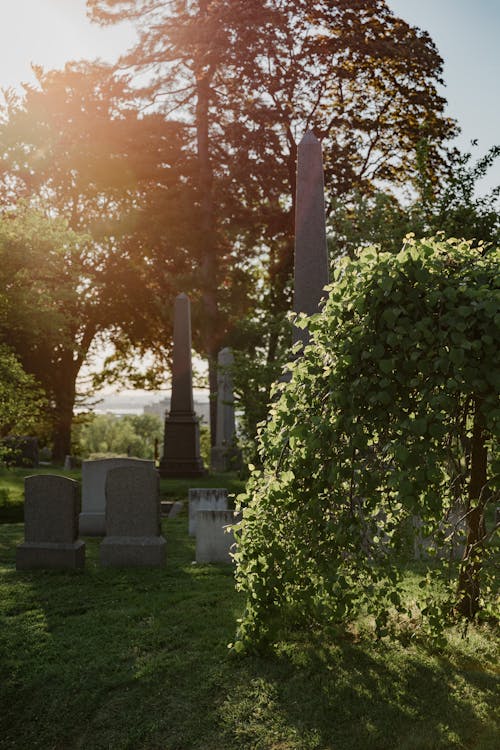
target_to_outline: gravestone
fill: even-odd
[[[231,349],[225,348],[220,351],[218,358],[218,383],[217,406],[216,439],[216,443],[211,450],[211,466],[213,471],[219,471],[223,472],[238,468],[241,462],[241,457],[236,442],[235,413],[232,374],[232,368],[234,364],[234,359]]]
[[[235,545],[234,534],[230,528],[241,519],[241,514],[231,510],[204,510],[197,513],[196,548],[196,563],[229,563],[233,562],[230,552],[234,550]]]
[[[444,536],[444,543],[440,544],[433,536],[424,536],[422,529],[423,523],[418,515],[413,516],[412,522],[414,535],[413,546],[413,553],[416,560],[436,558],[440,559],[461,560],[465,550],[467,531],[464,508],[458,504],[449,510],[447,515],[439,525],[439,534]]]
[[[108,471],[106,479],[106,535],[100,546],[100,561],[103,566],[112,567],[140,567],[151,566],[160,567],[165,564],[166,554],[166,542],[161,534],[160,513],[159,477],[155,467],[135,466],[113,468]]]
[[[160,462],[159,469],[161,477],[192,477],[201,476],[206,473],[200,453],[199,419],[194,411],[192,381],[190,302],[186,294],[179,294],[175,300],[174,319],[172,386],[170,409],[165,419],[163,456]]]
[[[318,312],[320,300],[324,295],[323,289],[329,282],[329,266],[326,233],[323,168],[321,143],[312,132],[306,132],[298,146],[296,193],[294,275],[294,295],[293,308],[294,312],[312,315]],[[308,331],[294,327],[294,343],[301,340],[305,345],[308,341]]]
[[[224,488],[190,488],[188,492],[189,504],[189,536],[196,536],[197,520],[197,516],[198,512],[206,510],[227,510],[228,506],[228,491]]]
[[[79,532],[81,536],[105,536],[105,511],[106,507],[105,486],[107,474],[110,470],[121,467],[141,466],[154,469],[154,461],[122,457],[82,461],[82,508],[79,518]]]
[[[78,539],[79,486],[77,482],[66,477],[51,475],[34,475],[25,478],[25,502],[24,506],[25,540],[16,550],[16,566],[17,570],[37,568],[83,568],[85,560],[85,543]]]
[[[65,457],[64,466],[64,470],[67,471],[73,470],[78,468],[78,459],[74,456],[70,455],[66,455]]]

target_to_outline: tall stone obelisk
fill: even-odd
[[[294,276],[294,297],[293,308],[295,313],[305,312],[309,316],[319,311],[319,303],[324,294],[323,289],[329,282],[329,268],[326,232],[323,167],[321,143],[311,131],[306,132],[298,146],[296,193]],[[309,337],[307,331],[294,327],[293,342],[301,341],[307,343]]]
[[[174,319],[172,385],[170,410],[165,419],[163,455],[158,469],[162,477],[189,477],[200,476],[206,473],[200,454],[199,420],[194,411],[192,380],[190,300],[185,294],[179,294],[175,300]]]
[[[219,352],[218,359],[218,381],[217,414],[216,445],[211,448],[211,469],[223,472],[238,468],[241,463],[241,453],[237,447],[232,370],[234,363],[234,357],[231,349],[226,347]]]

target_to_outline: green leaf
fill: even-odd
[[[380,368],[385,374],[389,374],[393,370],[395,362],[396,361],[392,358],[388,359],[381,359],[379,363]]]

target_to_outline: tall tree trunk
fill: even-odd
[[[217,386],[217,357],[219,345],[218,326],[217,280],[217,241],[215,227],[213,192],[213,170],[210,158],[209,137],[210,72],[207,61],[202,59],[196,72],[196,90],[197,94],[196,109],[196,125],[199,191],[201,222],[201,258],[200,269],[202,316],[202,340],[209,367],[209,390],[211,446],[216,444]],[[205,24],[208,12],[206,0],[199,0],[200,24]]]
[[[487,475],[487,449],[485,443],[485,433],[484,418],[480,410],[481,403],[479,398],[475,398],[474,417],[471,449],[470,472],[467,513],[467,540],[459,575],[458,590],[459,601],[457,609],[459,613],[471,621],[480,609],[480,579],[482,543],[485,535],[484,514],[484,509]]]
[[[53,448],[52,456],[54,463],[63,464],[65,456],[71,454],[71,435],[74,407],[76,395],[76,379],[78,374],[79,368],[75,370],[72,356],[69,362],[69,354],[61,365],[60,375],[57,380],[57,391],[54,396],[55,406],[55,417],[52,430]]]

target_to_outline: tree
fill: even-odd
[[[415,178],[415,191],[410,200],[399,199],[389,192],[377,191],[368,196],[358,192],[349,200],[336,200],[329,218],[330,228],[330,251],[333,258],[346,254],[353,259],[359,247],[377,244],[383,251],[398,252],[405,235],[411,232],[417,237],[424,237],[440,232],[449,237],[456,237],[500,245],[500,214],[498,210],[500,185],[485,194],[480,195],[478,182],[483,178],[500,153],[500,147],[493,147],[472,165],[472,153],[462,153],[455,149],[448,153],[444,162],[440,181],[436,184],[427,166],[426,145],[422,142],[419,152],[419,169]]]
[[[106,415],[96,415],[83,423],[78,432],[79,451],[84,458],[94,454],[104,454],[108,453],[134,456],[139,458],[150,459],[154,458],[154,451],[155,439],[161,443],[163,427],[162,421],[157,415],[126,415],[121,418],[107,413]]]
[[[395,17],[381,0],[341,3],[289,1],[233,0],[158,3],[153,0],[87,0],[91,16],[100,23],[113,23],[126,19],[137,25],[140,42],[120,62],[151,80],[140,92],[149,105],[183,118],[192,135],[191,148],[196,164],[193,176],[196,224],[201,230],[194,245],[193,318],[200,323],[199,350],[209,359],[210,391],[215,394],[215,365],[218,348],[240,338],[236,319],[245,313],[245,293],[250,294],[248,267],[265,261],[267,284],[260,319],[270,325],[261,339],[267,338],[266,366],[273,367],[287,329],[276,325],[290,305],[295,195],[296,140],[306,128],[314,128],[325,141],[327,188],[330,196],[343,195],[357,187],[369,191],[377,181],[400,183],[414,167],[417,142],[426,135],[433,144],[432,164],[438,164],[440,143],[454,131],[443,115],[444,100],[437,95],[436,84],[440,81],[441,61],[429,36]],[[227,295],[233,285],[239,293]],[[216,435],[212,418],[212,441]]]
[[[54,406],[54,457],[61,461],[70,450],[70,433],[78,374],[95,338],[106,334],[130,362],[130,346],[153,347],[164,359],[170,349],[168,332],[171,316],[168,295],[175,296],[168,281],[169,273],[182,273],[190,263],[185,247],[181,217],[186,215],[180,163],[185,168],[180,137],[183,128],[154,113],[144,117],[133,107],[126,79],[115,77],[109,65],[72,62],[62,72],[37,70],[37,87],[26,87],[24,97],[8,91],[0,125],[0,201],[4,211],[4,247],[6,288],[23,294],[25,317],[2,331],[6,341],[17,351],[27,370],[38,376]],[[144,227],[150,227],[162,210],[162,231],[154,236]],[[10,304],[11,314],[18,315],[16,294]],[[155,278],[151,272],[151,255],[157,259]],[[44,331],[44,336],[35,336],[37,327]],[[140,304],[130,305],[130,299],[141,299]],[[41,302],[34,313],[35,301]]]
[[[17,435],[28,434],[33,431],[42,417],[45,404],[42,390],[33,377],[24,371],[19,361],[15,356],[4,344],[0,344],[0,437],[4,438],[13,434]],[[0,445],[0,457],[4,451]]]
[[[276,631],[296,623],[312,625],[348,621],[362,606],[375,617],[379,635],[386,633],[390,610],[405,611],[393,555],[396,533],[404,519],[419,514],[428,534],[437,534],[449,510],[460,503],[467,526],[467,538],[457,584],[445,586],[447,595],[440,598],[431,584],[424,612],[433,628],[441,627],[453,610],[472,620],[482,607],[489,607],[487,582],[480,591],[480,580],[486,578],[487,537],[484,524],[485,508],[499,490],[500,362],[498,349],[500,298],[498,272],[499,250],[458,240],[415,240],[409,237],[398,255],[367,247],[354,262],[346,258],[339,264],[323,311],[300,324],[309,326],[311,343],[290,367],[291,381],[281,384],[267,424],[261,429],[260,448],[264,468],[254,471],[241,502],[244,518],[238,529],[237,586],[246,593],[246,607],[239,634],[239,648],[276,636]],[[429,580],[444,573],[445,561],[429,570]]]
[[[0,341],[13,350],[27,372],[34,376],[43,388],[51,407],[54,457],[60,459],[70,452],[70,436],[73,408],[76,396],[76,379],[92,341],[100,328],[99,296],[95,276],[95,255],[88,237],[71,231],[63,219],[50,219],[20,204],[16,213],[3,213],[0,218],[0,280],[5,293],[5,304],[0,326]]]

